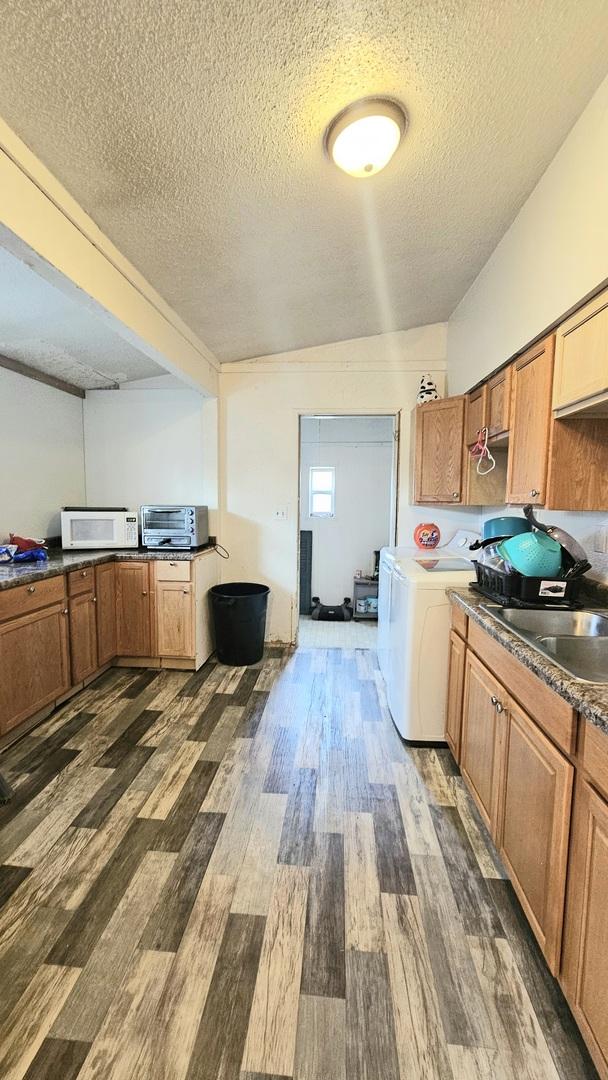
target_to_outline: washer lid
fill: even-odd
[[[426,558],[414,560],[421,568],[430,573],[459,571],[466,571],[470,573],[474,571],[473,563],[469,560],[456,558]]]

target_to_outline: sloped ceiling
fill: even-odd
[[[0,355],[57,378],[81,389],[99,389],[124,382],[166,374],[165,370],[122,339],[86,308],[80,306],[36,274],[33,270],[4,250],[0,249]]]
[[[608,6],[604,0],[500,0],[428,0],[418,3],[390,0],[298,0],[241,0],[232,4],[202,0],[4,0],[0,49],[0,102],[5,119],[223,362],[445,320],[489,256],[608,69]],[[408,109],[411,129],[387,171],[368,181],[356,181],[338,172],[322,155],[322,133],[333,115],[353,99],[380,92],[399,98]]]

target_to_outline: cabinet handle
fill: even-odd
[[[459,498],[460,491],[453,491],[452,494],[453,499],[455,499]]]
[[[532,489],[530,492],[530,496],[534,498],[538,496],[540,494],[539,490],[535,489]]]
[[[81,573],[81,577],[85,578],[87,576],[87,572],[86,570],[82,570]]]
[[[496,710],[499,714],[503,712],[504,710],[504,706],[502,702],[498,701],[497,700],[496,706]]]
[[[170,561],[169,565],[172,566],[176,566],[177,564],[176,562]]]
[[[498,698],[494,695],[492,695],[491,698],[491,702],[494,707],[496,707],[498,703]]]
[[[182,590],[184,594],[188,594],[188,589],[184,589]]]
[[[34,585],[30,585],[27,590],[29,594],[30,593],[34,593],[35,591],[35,587]]]
[[[147,596],[147,591],[145,590],[143,591],[142,592],[142,596]]]
[[[95,596],[94,595],[91,599],[92,604],[97,602],[97,597]]]
[[[62,610],[61,614],[65,616],[69,615],[68,614],[68,609],[66,608]]]

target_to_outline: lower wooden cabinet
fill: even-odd
[[[560,953],[574,767],[540,730],[527,714],[509,698],[505,716],[502,759],[500,767],[500,793],[496,844],[517,894],[553,975],[558,973]]]
[[[460,751],[460,767],[485,821],[494,836],[498,814],[501,746],[500,739],[505,702],[505,692],[502,686],[473,654],[467,651],[466,656]]]
[[[95,672],[99,666],[98,661],[96,607],[96,595],[91,591],[70,597],[69,605],[70,643],[72,682],[75,684],[83,681]]]
[[[460,743],[466,648],[466,644],[455,631],[451,631],[450,637],[448,686],[446,720],[446,740],[456,761],[460,763]]]
[[[98,666],[101,667],[113,660],[117,653],[116,587],[116,565],[112,563],[106,563],[96,566],[95,573],[96,618],[97,640],[97,654]]]
[[[0,735],[4,733],[65,694],[71,686],[70,673],[68,609],[63,601],[0,624]]]
[[[575,792],[562,971],[562,984],[571,1007],[601,1076],[608,1076],[608,1009],[607,1005],[608,975],[608,803],[585,779],[579,778]]]
[[[194,617],[192,585],[188,582],[170,581],[158,581],[156,588],[157,627],[158,641],[158,653],[160,657],[194,658]]]
[[[150,588],[150,562],[130,560],[116,563],[116,609],[117,631],[117,655],[127,657],[149,657],[153,655],[152,646],[151,599]]]

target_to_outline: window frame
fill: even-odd
[[[308,485],[309,505],[309,517],[320,518],[333,518],[335,515],[335,498],[336,490],[335,466],[327,466],[315,465],[309,467],[309,481]],[[319,489],[313,485],[313,477],[316,472],[325,472],[330,473],[332,478],[330,490]],[[331,503],[331,511],[323,512],[313,510],[313,504],[314,496],[319,494],[330,495]]]

